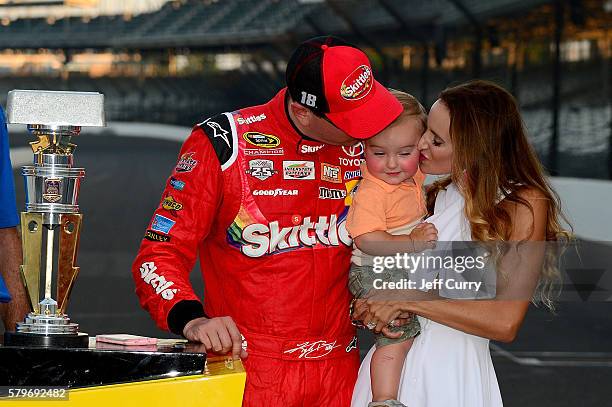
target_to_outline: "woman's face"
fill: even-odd
[[[418,148],[420,151],[420,169],[423,173],[435,175],[451,173],[452,168],[453,148],[450,136],[450,113],[448,109],[441,100],[438,99],[431,108],[428,117],[428,127],[426,131],[419,141]]]

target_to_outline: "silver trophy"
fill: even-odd
[[[16,332],[5,332],[5,345],[88,347],[88,335],[79,331],[78,324],[72,322],[65,312],[71,290],[79,272],[76,262],[82,219],[78,204],[79,188],[86,171],[82,168],[73,167],[73,153],[76,147],[71,138],[79,134],[82,126],[105,127],[104,110],[104,95],[91,92],[77,92],[25,90],[14,90],[8,93],[7,110],[7,122],[14,124],[26,124],[30,133],[38,139],[30,143],[34,154],[34,165],[21,168],[26,188],[25,211],[21,213],[22,243],[24,263],[20,268],[33,311],[26,316],[25,321],[17,324]],[[55,289],[55,298],[51,295]]]

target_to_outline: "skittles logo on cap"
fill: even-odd
[[[371,68],[366,65],[361,65],[350,74],[347,77],[342,83],[340,93],[343,98],[347,100],[358,100],[366,96],[371,90],[373,83],[373,77]]]

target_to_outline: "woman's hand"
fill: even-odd
[[[402,303],[395,301],[380,301],[372,299],[357,299],[354,305],[353,319],[362,321],[364,325],[373,327],[370,329],[377,333],[381,333],[390,338],[397,338],[401,336],[402,332],[392,332],[388,329],[392,326],[401,326],[406,324],[413,314],[402,309]]]
[[[369,312],[364,321],[366,324],[371,323],[371,325],[376,324],[373,330],[377,333],[381,333],[383,329],[388,328],[390,324],[397,325],[397,320],[401,315],[407,311],[402,307],[403,303],[394,301],[382,301],[367,300],[367,304]],[[401,336],[401,332],[399,336]]]

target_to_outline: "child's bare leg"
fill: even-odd
[[[373,401],[383,401],[391,399],[397,400],[401,374],[406,355],[411,348],[414,338],[411,338],[403,342],[390,344],[376,349],[372,356],[370,369],[373,399]]]

